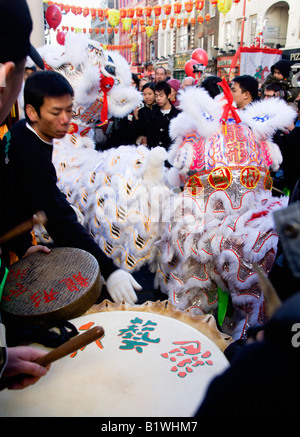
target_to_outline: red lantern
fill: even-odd
[[[81,15],[82,13],[82,8],[81,7],[77,7],[76,10],[76,14],[77,14]]]
[[[103,27],[101,28],[100,29],[100,33],[103,34],[104,34],[105,30]]]
[[[196,0],[195,2],[195,6],[197,10],[197,11],[201,11],[203,9],[204,5],[204,0]]]
[[[158,26],[159,26],[160,22],[160,19],[155,19],[155,25]]]
[[[89,15],[89,7],[88,9],[87,7],[83,9],[83,16],[85,17]]]
[[[150,17],[151,16],[152,8],[151,6],[146,6],[144,9],[144,10],[146,17]]]
[[[191,18],[191,20],[190,21],[193,26],[196,24],[196,18]]]
[[[139,21],[141,26],[144,26],[145,24],[145,19],[141,17]]]
[[[85,35],[86,31],[86,28],[83,28],[83,32]]]
[[[162,27],[164,31],[166,29],[167,21],[166,19],[162,19]]]
[[[164,12],[166,15],[170,15],[172,6],[170,4],[166,4],[163,6]]]
[[[89,33],[92,34],[93,30],[92,28],[89,28]]]
[[[192,53],[191,59],[192,57],[192,59],[197,61],[197,63],[204,64],[202,65],[207,66],[208,62],[208,57],[207,53],[204,49],[200,48],[196,48]]]
[[[181,11],[181,7],[182,7],[181,3],[174,3],[174,10],[175,14],[179,14]]]
[[[136,26],[138,22],[138,19],[136,18],[132,18],[132,22],[133,26]]]
[[[148,18],[147,20],[147,24],[148,26],[152,26],[153,22],[153,19],[152,18]]]
[[[97,10],[97,14],[101,21],[103,21],[104,17],[104,13],[103,9],[99,8]]]
[[[206,22],[208,23],[209,22],[211,17],[210,14],[206,14],[205,17]]]
[[[96,34],[99,34],[99,30],[101,29],[98,28],[96,28],[94,29]]]
[[[133,18],[134,16],[134,12],[135,12],[134,8],[128,8],[127,11],[127,15],[129,18]]]
[[[49,27],[54,29],[54,30],[58,27],[61,22],[62,18],[62,14],[60,9],[59,7],[55,5],[52,5],[47,8],[45,15],[46,20],[49,25]]]
[[[107,30],[108,34],[111,34],[113,29],[112,28],[108,28]]]
[[[121,8],[120,11],[120,18],[122,19],[126,17],[127,13],[126,9],[125,8]]]
[[[190,60],[186,62],[185,67],[185,72],[187,76],[190,76],[195,78],[195,74],[193,70],[193,66],[199,63],[198,61],[194,59],[190,59]]]
[[[157,5],[153,7],[154,13],[156,17],[159,17],[161,14],[161,6]]]
[[[58,44],[63,45],[65,44],[65,36],[66,36],[64,32],[62,31],[58,32],[57,31],[56,39],[58,43]]]
[[[71,6],[71,11],[75,16],[77,12],[76,10],[76,6]]]
[[[184,18],[184,26],[188,26],[189,22],[189,19],[188,18]]]
[[[118,30],[120,30],[116,27],[114,27],[114,33],[117,34],[118,34]]]
[[[198,15],[197,20],[200,24],[203,24],[204,20],[203,16],[199,16]]]
[[[181,24],[181,20],[182,22],[181,18],[177,18],[176,23],[177,28],[180,28]]]
[[[92,19],[93,21],[96,17],[96,14],[97,12],[95,8],[91,8],[90,11]]]
[[[185,9],[185,10],[187,13],[191,13],[193,9],[193,3],[192,1],[188,1],[184,3]]]
[[[218,1],[219,0],[210,0],[210,1],[214,8],[216,5],[217,5]]]
[[[135,9],[136,17],[140,18],[141,17],[143,13],[143,9],[140,7],[138,7]]]

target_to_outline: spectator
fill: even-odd
[[[161,66],[162,67],[157,67],[155,71],[155,83],[157,83],[161,81],[166,81],[167,79],[167,72],[165,68]]]
[[[176,107],[180,106],[179,105],[179,101],[177,99],[177,95],[181,85],[180,81],[176,79],[171,79],[166,82],[169,84],[171,88],[171,95],[170,100],[172,104]]]
[[[195,79],[191,76],[186,76],[182,81],[181,85],[181,89],[185,89],[186,87],[195,85]]]
[[[258,100],[258,84],[257,80],[253,77],[249,75],[241,75],[243,76],[238,76],[233,79],[231,83],[231,88],[233,99],[236,104],[238,109],[243,109],[249,104],[257,100]]]
[[[200,86],[204,88],[209,93],[212,98],[216,97],[217,95],[223,92],[223,91],[220,85],[217,84],[223,80],[220,77],[216,76],[208,76],[202,81]]]
[[[144,136],[143,143],[149,147],[153,147],[160,146],[168,149],[171,144],[171,139],[169,135],[169,126],[170,120],[178,115],[180,111],[172,105],[170,101],[171,91],[170,85],[165,81],[160,81],[155,86],[155,98],[156,102],[151,111],[149,118],[146,120],[139,120],[135,127],[135,137]]]
[[[140,123],[144,126],[146,126],[150,119],[152,110],[154,105],[156,104],[154,91],[155,89],[155,83],[149,82],[144,85],[142,90],[143,96],[143,101],[144,105],[138,112],[137,117],[133,121],[131,125],[131,134],[132,142],[138,145],[142,144],[146,144],[146,137],[142,135],[138,136],[139,128]]]
[[[300,88],[293,83],[293,74],[291,70],[291,64],[289,60],[282,59],[275,63],[271,68],[271,72],[266,78],[265,82],[261,86],[261,91],[263,95],[266,86],[271,83],[278,83],[282,86],[284,93],[284,97],[287,102],[293,102],[297,98],[299,94]]]

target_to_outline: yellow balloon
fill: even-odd
[[[131,24],[131,18],[126,17],[126,19],[125,17],[122,21],[123,29],[126,31],[130,30]]]
[[[232,5],[232,0],[218,0],[217,6],[220,13],[226,14],[231,9]]]
[[[111,26],[114,27],[118,25],[120,21],[120,11],[115,9],[110,9],[108,12],[108,21]]]
[[[146,33],[149,38],[153,35],[154,29],[154,27],[152,26],[146,26]]]

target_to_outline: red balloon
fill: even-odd
[[[50,28],[56,29],[59,25],[60,24],[62,19],[62,15],[61,11],[59,7],[55,5],[50,5],[47,9],[45,15],[46,20],[49,25]]]
[[[57,33],[56,38],[57,42],[61,45],[64,45],[65,44],[65,40],[66,34],[62,31],[61,31]]]
[[[185,67],[185,73],[189,76],[196,78],[195,75],[195,73],[193,71],[193,65],[195,65],[199,63],[198,61],[194,59],[190,59],[190,60],[186,62]]]
[[[197,61],[197,63],[202,64],[205,66],[207,66],[208,62],[208,56],[206,51],[200,48],[198,48],[193,51],[191,58]]]

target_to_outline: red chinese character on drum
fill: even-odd
[[[95,324],[94,322],[89,322],[85,324],[80,326],[78,329],[80,331],[86,331],[93,327]],[[103,346],[101,342],[101,339],[97,339],[94,343],[99,347],[97,348],[103,349]],[[78,351],[74,351],[70,356],[72,358],[73,358],[78,355],[77,354]],[[87,346],[84,346],[79,350],[83,351],[86,347]]]
[[[243,186],[250,189],[255,189],[260,179],[260,172],[256,167],[252,166],[247,166],[241,170],[240,181]]]
[[[176,372],[180,378],[184,378],[188,373],[192,373],[196,367],[200,366],[209,365],[209,366],[213,365],[213,361],[210,359],[212,355],[210,351],[206,351],[201,353],[201,345],[200,341],[177,341],[172,344],[177,345],[181,347],[178,347],[173,349],[167,353],[160,354],[162,357],[170,360],[173,365],[171,369],[172,372]]]
[[[215,189],[222,190],[226,190],[231,184],[232,179],[232,175],[231,170],[225,167],[218,167],[211,171],[208,177],[208,181],[211,186]]]

